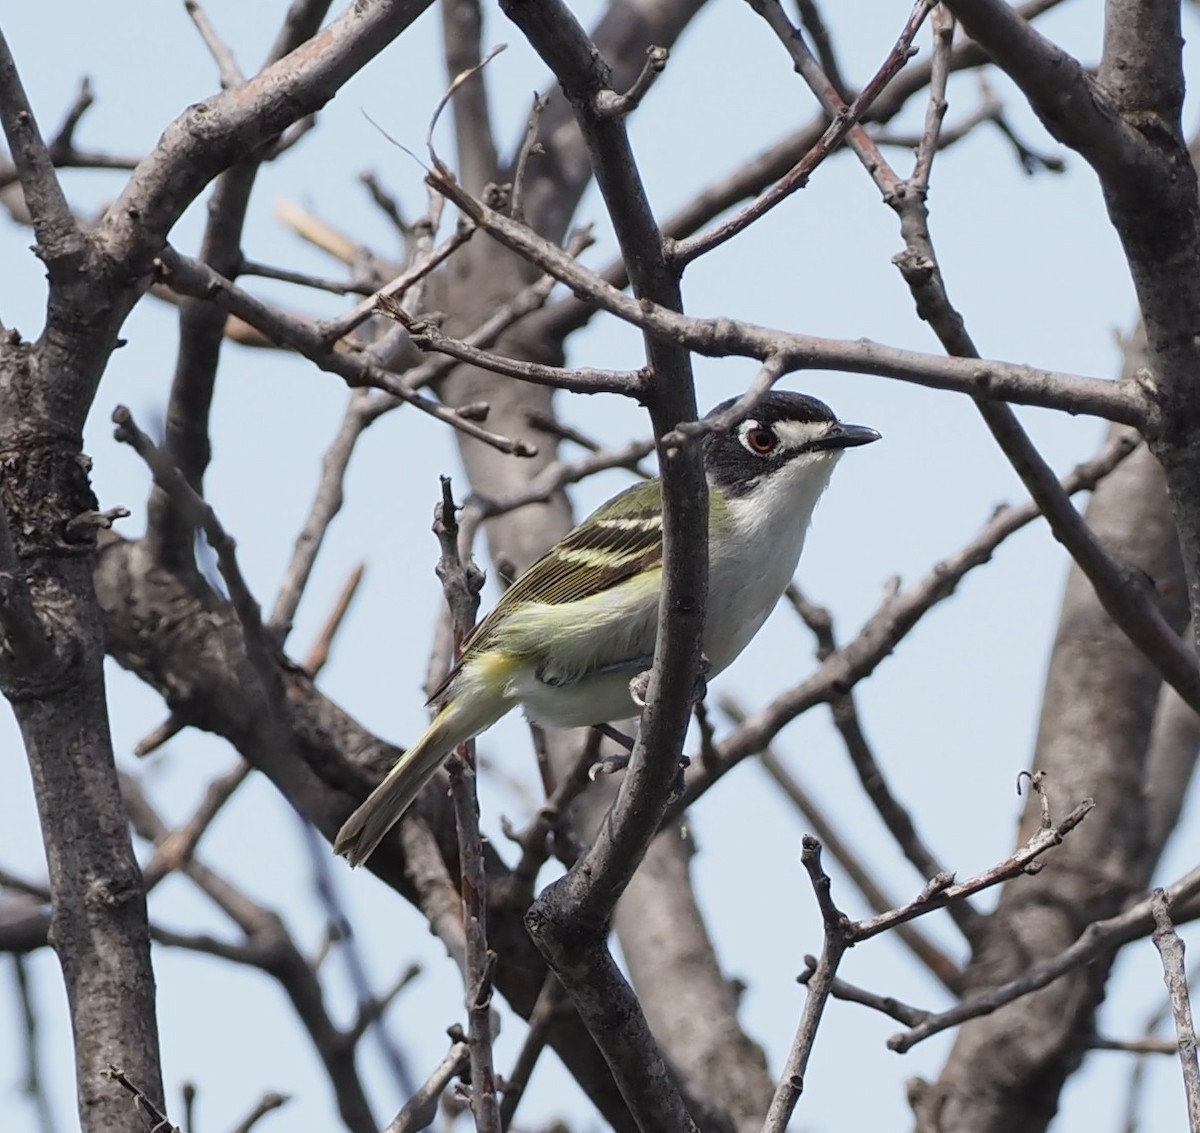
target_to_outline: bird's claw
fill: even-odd
[[[614,774],[626,770],[630,761],[630,755],[626,753],[620,753],[599,758],[588,770],[589,781],[596,781],[599,776]]]
[[[645,708],[649,682],[652,670],[647,669],[636,674],[629,683],[630,696],[634,704],[639,711]]]
[[[629,686],[630,694],[634,704],[639,711],[645,708],[651,671],[647,669],[636,674],[631,680]],[[692,697],[693,703],[698,703],[705,698],[707,691],[707,684],[706,675],[712,668],[711,662],[705,655],[701,654],[698,670],[693,688]]]

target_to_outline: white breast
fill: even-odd
[[[542,674],[532,665],[516,665],[507,683],[505,695],[522,705],[531,720],[559,727],[581,726],[637,714],[629,695],[629,680],[649,665],[654,646],[661,574],[657,571],[624,583],[627,602],[613,603],[611,593],[572,604],[569,610],[532,604],[509,618],[502,635],[502,646],[519,655],[540,655]],[[710,531],[710,580],[704,647],[711,677],[730,665],[760,629],[794,575],[815,505],[827,484],[838,454],[830,452],[796,459],[767,478],[750,497],[728,498],[719,530]],[[558,680],[542,680],[547,673],[555,674]]]
[[[805,537],[817,502],[828,483],[839,453],[831,452],[814,459],[799,458],[763,482],[751,496],[727,500],[727,533],[715,541],[710,539],[710,581],[704,652],[711,663],[710,676],[729,666],[764,624],[796,572]]]

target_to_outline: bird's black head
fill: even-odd
[[[711,481],[729,495],[738,496],[751,491],[760,481],[786,466],[830,464],[844,448],[867,444],[881,436],[874,428],[841,423],[827,405],[817,399],[799,393],[772,390],[765,394],[748,413],[706,436],[704,442],[705,466]],[[720,404],[707,414],[709,418],[720,417],[736,404],[736,397]]]

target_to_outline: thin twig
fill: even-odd
[[[807,834],[803,837],[801,858],[821,912],[824,929],[822,953],[807,975],[808,999],[783,1072],[763,1126],[763,1133],[784,1133],[804,1087],[804,1075],[827,1001],[834,993],[837,970],[846,951],[854,945],[969,894],[978,892],[1027,871],[1033,862],[1055,845],[1086,816],[1095,804],[1086,799],[1057,824],[1048,822],[1022,847],[1001,862],[958,886],[948,874],[932,878],[921,893],[906,905],[862,921],[851,921],[838,907],[832,898],[831,881],[821,863],[821,842]],[[922,1021],[909,1034],[926,1025]],[[867,997],[859,996],[857,1002],[867,1002]]]
[[[168,284],[181,293],[210,300],[259,329],[273,339],[287,344],[324,370],[338,374],[352,386],[372,386],[384,390],[458,430],[503,452],[519,456],[536,455],[536,449],[525,441],[513,440],[486,430],[455,410],[416,393],[399,377],[353,354],[331,349],[310,320],[300,319],[255,298],[206,265],[182,255],[169,247],[164,249],[160,260]]]
[[[899,37],[882,65],[849,106],[842,103],[819,140],[788,173],[744,208],[707,231],[673,243],[672,258],[677,265],[684,265],[722,245],[744,230],[792,194],[806,185],[815,169],[856,129],[861,118],[910,57],[912,43],[932,4],[932,0],[918,0]],[[751,6],[762,8],[770,21],[772,12],[779,10],[778,5],[757,3]],[[833,95],[841,102],[840,95],[831,87]]]
[[[287,1104],[291,1099],[290,1095],[283,1094],[273,1091],[265,1093],[248,1115],[234,1127],[231,1133],[249,1133],[256,1123],[269,1113]]]
[[[1112,953],[1124,944],[1150,934],[1154,927],[1150,896],[1121,913],[1108,919],[1092,922],[1074,943],[1055,956],[1039,963],[1011,981],[964,998],[961,1003],[946,1011],[932,1016],[920,1025],[889,1040],[888,1047],[902,1053],[930,1036],[1008,1004],[1049,984],[1071,969]],[[1175,905],[1200,892],[1200,867],[1185,875],[1166,890],[1169,902]]]
[[[416,903],[429,925],[430,931],[438,937],[466,980],[467,964],[467,946],[462,916],[461,897],[449,873],[436,841],[425,822],[417,818],[405,816],[399,827],[407,876],[416,892]]]
[[[192,858],[201,839],[225,805],[246,780],[252,770],[251,765],[242,759],[232,770],[212,780],[206,789],[203,799],[192,816],[187,822],[155,839],[155,854],[143,869],[147,892],[171,872],[182,869]]]
[[[526,171],[531,154],[544,152],[544,148],[537,139],[541,116],[549,103],[548,97],[544,97],[535,92],[525,131],[515,164],[511,194],[511,215],[516,221],[524,222],[524,191]]]
[[[832,991],[837,969],[844,953],[851,945],[845,933],[851,921],[832,903],[831,882],[821,863],[821,843],[809,834],[802,838],[801,862],[808,875],[822,913],[824,932],[821,957],[806,983],[807,995],[804,1010],[779,1083],[771,1101],[763,1126],[763,1133],[784,1133],[805,1085],[804,1076],[824,1010]]]
[[[379,312],[390,314],[391,309],[384,309],[385,300],[395,304],[408,290],[427,277],[465,244],[475,231],[471,224],[460,224],[446,240],[400,274],[374,292],[347,313],[316,324],[317,335],[327,344],[332,345]]]
[[[83,270],[83,262],[90,249],[59,183],[48,148],[44,142],[6,39],[0,30],[0,118],[17,175],[22,187],[38,247],[38,256],[45,261],[53,280],[60,272]]]
[[[344,295],[352,293],[370,295],[375,289],[368,282],[351,278],[347,280],[337,280],[302,272],[261,263],[243,258],[239,266],[239,275],[256,277],[289,283],[315,290],[319,290],[338,295]]]
[[[831,36],[815,0],[797,0],[797,7],[802,26],[810,39],[823,68],[838,91],[845,97],[847,90],[834,50]]]
[[[890,996],[881,996],[840,979],[832,980],[830,991],[831,998],[866,1006],[908,1026],[916,1025],[927,1017],[930,1012],[904,1003]],[[819,968],[819,961],[811,955],[805,955],[805,969],[797,978],[798,983],[807,986]]]
[[[1119,1040],[1097,1036],[1089,1042],[1089,1049],[1129,1053],[1142,1057],[1152,1055],[1162,1055],[1179,1056],[1179,1043],[1177,1039],[1166,1039],[1149,1035],[1138,1039],[1128,1040]]]
[[[864,791],[900,849],[921,876],[927,878],[947,872],[943,864],[927,845],[919,833],[909,811],[895,796],[863,730],[852,690],[835,694],[829,701],[832,717]],[[833,620],[829,611],[810,602],[792,584],[785,595],[817,638],[817,658],[822,662],[838,652]],[[965,900],[948,907],[949,914],[968,941],[978,941],[983,927],[983,917]]]
[[[622,448],[598,451],[594,455],[574,461],[557,460],[545,466],[522,490],[499,499],[493,499],[476,490],[468,499],[469,521],[474,523],[521,508],[529,504],[545,502],[567,485],[577,483],[597,473],[616,468],[628,469],[644,479],[651,475],[640,468],[638,462],[655,451],[654,441],[645,440],[631,442]],[[467,527],[468,519],[464,519],[463,526]]]
[[[109,1064],[106,1074],[132,1095],[135,1111],[149,1119],[152,1124],[152,1133],[180,1133],[179,1128],[171,1123],[159,1107],[146,1095],[142,1089],[129,1079],[121,1068],[114,1064]]]
[[[1147,1057],[1136,1051],[1128,1083],[1124,1108],[1123,1133],[1137,1133],[1147,1072]],[[1141,1041],[1148,1044],[1169,1041],[1158,1038],[1157,1034],[1171,1014],[1170,998],[1164,997],[1162,1003],[1154,1008],[1141,1026],[1144,1037]],[[1200,977],[1200,962],[1193,960],[1188,976],[1189,985]],[[1170,1054],[1178,1056],[1178,1038],[1171,1038],[1169,1042]]]
[[[321,474],[312,503],[295,543],[270,615],[269,626],[282,639],[287,635],[329,527],[344,503],[344,478],[357,444],[369,421],[367,410],[374,398],[381,397],[368,389],[356,389],[351,392],[345,413],[337,434],[322,458]]]
[[[21,1033],[24,1050],[24,1072],[19,1088],[35,1109],[40,1133],[54,1133],[56,1125],[45,1078],[43,1073],[39,1039],[39,1014],[34,998],[34,990],[29,977],[26,957],[17,951],[11,957],[17,997],[21,1014]]]
[[[468,1069],[470,1063],[468,1043],[460,1040],[454,1042],[444,1059],[417,1092],[404,1106],[386,1128],[385,1133],[416,1133],[431,1126],[436,1118],[439,1100],[452,1079],[462,1074]]]
[[[663,46],[652,45],[646,48],[646,60],[642,69],[627,91],[620,93],[609,90],[602,90],[596,98],[596,112],[601,117],[613,117],[627,115],[636,110],[664,70],[669,58],[669,50]]]
[[[173,713],[138,741],[133,750],[133,754],[141,759],[148,756],[168,742],[187,727],[187,723],[180,717]]]
[[[480,833],[476,781],[470,742],[461,746],[449,764],[451,788],[459,845],[463,923],[466,940],[466,992],[471,1073],[471,1110],[479,1133],[502,1133],[492,1046],[492,997],[495,954],[489,950],[487,940],[487,878]],[[441,477],[442,501],[435,515],[434,528],[441,550],[437,571],[453,621],[456,648],[460,648],[473,626],[484,575],[473,563],[464,564],[460,556],[455,505],[449,477]]]
[[[244,84],[245,77],[234,56],[231,48],[219,35],[198,0],[184,0],[184,6],[217,66],[222,88],[227,90]]]
[[[119,405],[112,413],[115,440],[130,445],[147,464],[157,485],[169,495],[191,524],[202,529],[209,544],[217,555],[218,565],[228,590],[230,600],[249,639],[266,640],[259,604],[248,587],[237,560],[234,541],[225,530],[212,507],[195,492],[158,446],[137,425],[127,407]]]
[[[366,565],[361,563],[356,566],[347,579],[304,663],[304,667],[311,677],[316,677],[327,663],[333,641],[341,627],[364,576]]]
[[[641,399],[646,395],[646,375],[644,370],[618,371],[582,367],[565,368],[504,356],[474,346],[444,334],[431,321],[409,317],[395,301],[381,292],[376,301],[377,311],[403,324],[409,332],[412,342],[421,349],[446,354],[461,362],[524,381],[565,389],[577,393],[616,393]]]
[[[418,962],[412,962],[403,969],[391,986],[381,995],[371,997],[359,1002],[358,1014],[354,1023],[347,1031],[347,1041],[353,1045],[359,1041],[369,1028],[379,1021],[386,1010],[397,997],[423,973],[424,969]]]
[[[409,225],[405,221],[398,202],[394,196],[385,190],[374,173],[368,171],[360,174],[359,179],[369,193],[373,201],[376,205],[392,223],[401,237],[407,237],[409,232]]]
[[[849,841],[836,830],[821,808],[769,745],[758,755],[763,767],[812,828],[812,832],[839,864],[873,910],[879,913],[895,907],[896,903],[875,880]],[[897,935],[917,958],[952,994],[959,995],[962,989],[962,974],[957,964],[925,934],[912,925],[902,925],[897,928]],[[730,697],[721,697],[719,707],[737,725],[747,717],[740,705]]]
[[[1184,945],[1172,923],[1166,893],[1161,888],[1154,891],[1149,902],[1155,925],[1152,940],[1161,958],[1164,979],[1174,1018],[1187,1105],[1190,1133],[1200,1133],[1200,1064],[1197,1059],[1197,1045],[1184,960]]]

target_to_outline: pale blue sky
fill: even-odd
[[[942,857],[965,876],[1007,854],[1019,806],[1012,784],[1027,762],[1066,561],[1048,533],[1036,526],[1009,542],[859,690],[864,723],[895,786]],[[951,293],[985,355],[1108,378],[1119,365],[1113,334],[1132,326],[1132,290],[1092,176],[1077,158],[1063,177],[1025,177],[999,133],[987,127],[936,160],[930,198],[934,233]],[[855,375],[812,375],[791,381],[828,400],[843,418],[880,428],[885,442],[848,455],[818,513],[799,576],[807,593],[831,607],[847,635],[872,611],[893,573],[911,582],[974,534],[998,502],[1022,498],[1019,485],[966,399]],[[298,616],[293,648],[302,654],[353,563],[366,559],[368,576],[321,685],[377,733],[404,743],[420,731],[428,635],[440,602],[429,523],[439,472],[459,473],[450,437],[421,415],[399,411],[369,430],[349,473],[348,498]],[[895,220],[860,167],[843,155],[768,219],[688,272],[685,300],[691,313],[737,315],[790,329],[937,351],[889,258],[901,247]],[[694,809],[699,891],[726,970],[748,982],[743,1021],[780,1068],[804,999],[793,977],[820,942],[819,918],[797,860],[802,826],[754,765],[744,766]],[[181,6],[154,0],[106,4],[5,4],[0,16],[45,132],[55,129],[83,74],[91,75],[98,101],[80,129],[79,144],[139,154],[185,106],[215,90],[215,70]],[[442,88],[436,11],[427,15],[323,110],[316,133],[259,178],[245,250],[251,258],[332,274],[332,265],[296,240],[272,217],[276,201],[293,199],[387,253],[394,239],[355,178],[371,168],[417,213],[424,202],[420,169],[369,125],[362,112],[417,151]],[[271,602],[347,395],[336,379],[290,357],[229,347],[216,396],[209,496],[238,542],[243,568],[263,604]],[[662,216],[813,111],[784,54],[746,5],[713,3],[684,39],[631,129],[651,198]],[[318,1128],[336,1121],[323,1075],[281,995],[268,979],[207,958],[156,950],[166,1083],[173,1105],[183,1080],[197,1082],[204,1133],[231,1126],[267,1088],[296,1095],[275,1127]],[[802,1129],[908,1128],[903,1080],[936,1074],[949,1040],[933,1040],[901,1059],[883,1045],[897,1026],[856,1006],[833,1004],[825,1021],[795,1123]],[[387,1017],[420,1077],[442,1056],[444,1026],[463,1018],[459,978],[418,915],[367,874],[338,866],[336,873],[379,987],[415,958],[428,969]],[[108,414],[121,401],[148,420],[161,410],[175,356],[172,309],[148,298],[131,317],[98,396],[86,438],[102,506],[129,506],[126,534],[141,530],[148,477],[136,456],[112,442]],[[204,840],[201,857],[286,914],[299,940],[315,949],[321,928],[296,823],[263,781],[246,786]],[[165,714],[156,696],[115,666],[111,672],[112,721],[119,760],[138,771],[170,820],[185,818],[205,783],[234,759],[223,743],[191,732],[142,765],[128,753]],[[844,827],[856,834],[897,896],[921,888],[866,806],[824,710],[790,726],[777,745]],[[44,874],[29,781],[18,736],[7,714],[0,726],[0,865],[31,877]],[[799,680],[812,667],[809,636],[783,610],[718,685],[757,706],[787,672]],[[1058,1133],[1117,1129],[1128,1055],[1097,1053],[1068,1087]],[[544,70],[497,11],[485,39],[511,45],[488,69],[500,138],[515,139]],[[29,233],[0,221],[0,318],[32,338],[40,328],[43,288]],[[828,8],[848,74],[861,81],[883,57],[909,5],[872,1]],[[74,1123],[69,1038],[55,959],[46,951],[31,959],[60,1130]],[[1161,996],[1157,957],[1148,942],[1128,948],[1102,1016],[1105,1030],[1126,1038]],[[945,999],[888,939],[854,950],[845,977],[926,1006]],[[212,0],[205,8],[250,71],[272,41],[284,2]],[[1063,472],[1095,450],[1103,424],[1022,410],[1046,457]],[[549,1056],[521,1108],[526,1124],[561,1113],[577,1132],[600,1125]],[[572,340],[573,362],[614,367],[641,363],[639,336],[608,319]],[[616,442],[648,431],[643,411],[611,397],[563,404],[564,416]],[[1099,7],[1075,0],[1043,25],[1086,61],[1099,50]],[[225,929],[177,878],[153,898],[153,918],[176,929]],[[1147,1129],[1184,1128],[1183,1096],[1173,1060],[1155,1064]],[[742,390],[754,364],[696,360],[703,406]],[[0,1126],[21,1133],[37,1127],[18,1091],[18,1062],[0,1057]],[[480,741],[484,753],[505,753],[508,772],[532,783],[520,721],[511,719]],[[122,174],[65,173],[69,195],[86,213],[116,195]],[[403,1099],[368,1042],[363,1057],[377,1115],[385,1123]],[[992,80],[1030,145],[1056,150],[1007,82]],[[482,804],[488,830],[524,804],[485,773]],[[1198,838],[1190,820],[1173,843],[1160,877],[1168,881],[1197,859]],[[15,1051],[16,1005],[9,977],[0,980],[0,1051]],[[594,192],[579,211],[602,237],[588,262],[604,263],[613,245]],[[581,515],[625,482],[615,472],[582,487],[574,499]],[[263,284],[260,291],[308,310],[333,311],[339,301]],[[949,123],[973,109],[979,94],[971,77],[953,82]],[[520,1047],[521,1025],[508,1016],[497,1053],[504,1072]],[[183,251],[193,251],[203,214],[194,207],[172,237]],[[330,999],[342,1020],[351,1010],[344,980],[332,977]],[[961,956],[954,931],[931,919],[926,925]],[[844,883],[835,892],[851,912],[862,912]]]

